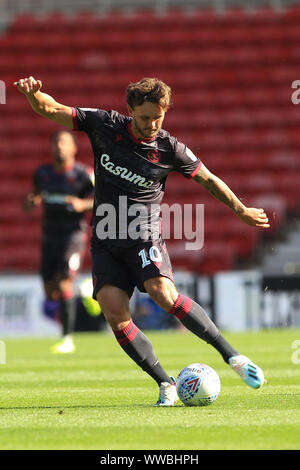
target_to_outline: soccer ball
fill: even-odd
[[[187,406],[206,406],[212,404],[217,398],[220,392],[221,388],[220,378],[214,369],[207,365],[202,363],[196,363],[188,366],[181,370],[178,376],[176,385],[177,389],[177,393],[181,401]]]

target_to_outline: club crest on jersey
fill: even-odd
[[[156,149],[152,149],[148,152],[147,157],[147,158],[150,162],[154,163],[158,163],[159,162],[161,157],[160,152]]]

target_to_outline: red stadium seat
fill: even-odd
[[[3,180],[0,185],[0,198],[1,204],[8,201],[14,201],[18,204],[21,204],[27,192],[31,189],[31,185],[26,186],[18,184],[15,177],[14,173],[10,178],[6,178],[4,182]],[[1,164],[0,166],[0,173],[1,171]]]
[[[208,169],[226,182],[246,204],[262,205],[271,214],[277,214],[268,233],[273,236],[285,222],[287,212],[293,214],[300,205],[299,180],[299,110],[291,101],[291,82],[300,76],[300,67],[298,61],[300,42],[300,8],[294,7],[275,13],[269,8],[258,8],[251,14],[239,9],[227,10],[226,14],[218,15],[211,9],[198,9],[189,15],[183,10],[169,10],[158,16],[150,9],[129,15],[117,11],[112,14],[95,15],[91,12],[81,12],[72,17],[57,13],[38,18],[32,15],[20,15],[0,37],[0,67],[3,72],[1,79],[10,84],[16,79],[29,74],[38,75],[43,81],[45,91],[64,104],[117,110],[126,114],[125,91],[128,83],[154,73],[172,86],[174,106],[166,115],[165,127],[184,142],[201,158]],[[34,114],[21,95],[9,84],[7,104],[3,110],[1,126],[0,193],[1,208],[0,219],[0,259],[5,259],[5,269],[36,269],[38,256],[36,249],[40,212],[25,217],[20,207],[24,195],[31,185],[32,174],[36,167],[52,158],[48,138],[59,126]],[[205,246],[200,252],[184,252],[178,240],[168,242],[174,255],[174,265],[206,274],[233,268],[237,259],[251,257],[260,239],[259,232],[241,223],[225,205],[215,199],[200,185],[174,173],[167,177],[165,203],[204,204]],[[77,133],[79,146],[78,159],[92,164],[92,151],[86,134]],[[12,247],[22,236],[21,226],[30,222],[34,227],[33,233],[23,234],[27,244],[21,250],[5,249],[5,245]]]
[[[39,269],[40,255],[39,250],[39,246],[31,243],[26,246],[18,247],[20,246],[12,245],[9,249],[6,245],[5,251],[1,252],[0,268],[1,270],[17,272],[15,271],[35,271],[35,272]]]
[[[206,243],[203,248],[197,256],[194,256],[194,271],[200,274],[205,274],[212,275],[220,271],[225,271],[229,270],[233,268],[235,264],[235,258],[234,251],[231,246],[224,243],[216,242]]]
[[[11,245],[16,246],[25,245],[23,244],[30,245],[37,243],[39,246],[41,237],[41,228],[39,223],[30,223],[30,231],[26,226],[22,225],[13,225],[9,230],[5,230],[5,226],[0,232],[0,243],[3,244],[6,248]]]

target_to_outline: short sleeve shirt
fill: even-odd
[[[94,173],[92,168],[77,162],[70,168],[63,172],[57,172],[52,163],[43,165],[36,170],[33,177],[33,182],[35,190],[40,193],[43,199],[44,212],[43,217],[43,226],[44,232],[54,231],[56,232],[82,230],[85,229],[84,213],[75,212],[72,205],[65,202],[66,195],[71,195],[80,198],[85,198],[93,195],[94,189]]]
[[[107,111],[99,109],[74,107],[73,112],[74,129],[86,132],[90,140],[94,155],[95,189],[95,199],[93,219],[94,229],[100,220],[104,217],[101,205],[106,204],[112,205],[118,213],[120,206],[120,201],[125,202],[125,197],[128,210],[134,204],[141,204],[147,207],[149,218],[155,211],[157,215],[157,209],[163,198],[167,176],[173,171],[177,171],[187,178],[192,178],[203,164],[187,146],[162,129],[158,133],[153,139],[143,140],[136,139],[132,133],[130,124],[132,119],[113,110]]]

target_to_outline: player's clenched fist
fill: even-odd
[[[19,79],[19,80],[13,83],[17,88],[26,98],[35,112],[40,115],[68,128],[73,129],[73,112],[72,107],[61,104],[57,102],[49,95],[41,91],[42,85],[42,81],[30,76],[31,77]]]
[[[16,85],[19,91],[25,94],[34,94],[40,90],[42,86],[42,84],[41,80],[36,80],[35,78],[31,76],[31,77],[18,80],[18,81],[13,83]]]

